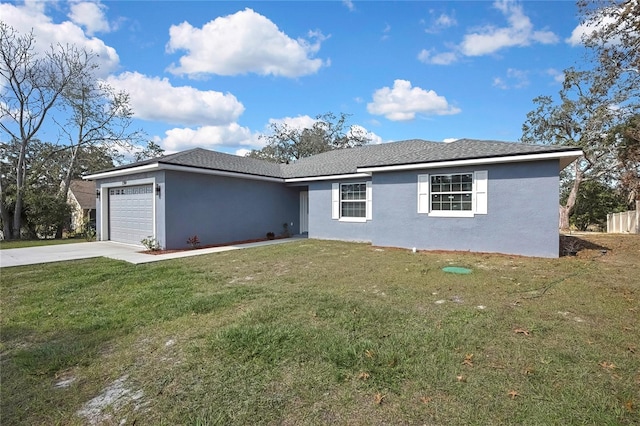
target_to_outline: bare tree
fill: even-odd
[[[26,156],[28,146],[35,137],[51,111],[59,100],[62,93],[73,83],[80,80],[95,67],[92,62],[92,55],[73,46],[52,46],[44,55],[35,52],[35,38],[33,33],[21,34],[0,20],[0,107],[0,130],[11,139],[19,142],[19,153],[15,167],[15,202],[12,221],[5,220],[5,216],[11,216],[7,210],[4,184],[0,186],[0,201],[2,205],[4,238],[19,238],[22,225],[22,216],[24,189],[28,170]]]

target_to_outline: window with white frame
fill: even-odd
[[[472,211],[473,177],[473,173],[465,173],[463,174],[452,174],[430,175],[431,211]]]
[[[418,213],[427,213],[433,216],[454,216],[471,217],[477,214],[487,214],[487,187],[488,171],[477,171],[474,172],[422,175],[418,175]]]
[[[349,184],[340,184],[340,217],[366,218],[366,183],[349,183]]]
[[[341,183],[336,183],[332,184],[332,218],[347,221],[362,221],[371,220],[372,210],[371,212],[372,205],[371,196],[372,192],[370,180],[369,182]]]

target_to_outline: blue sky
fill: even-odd
[[[523,124],[536,96],[556,94],[561,86],[563,69],[580,64],[583,53],[575,1],[448,1],[416,1],[396,2],[366,1],[262,2],[157,1],[49,2],[0,2],[0,19],[22,32],[34,31],[41,49],[52,43],[74,43],[99,54],[100,76],[114,87],[130,93],[136,124],[168,152],[200,147],[241,155],[264,144],[260,136],[268,131],[270,122],[284,121],[293,126],[309,126],[316,115],[328,112],[350,114],[349,122],[369,134],[373,144],[415,138],[437,141],[466,138],[518,141]],[[58,133],[50,126],[40,139],[55,141]]]

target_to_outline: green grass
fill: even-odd
[[[419,253],[338,242],[306,240],[286,244],[135,266],[113,260],[101,259],[2,269],[1,274],[1,364],[0,411],[2,424],[180,424],[455,424],[561,424],[640,424],[640,279],[640,240],[639,236],[590,236],[591,245],[576,257],[541,259],[482,254]],[[119,398],[101,406],[85,405],[108,390]],[[441,269],[446,266],[462,266],[474,270],[471,275],[446,274]],[[68,387],[55,387],[66,380]]]
[[[50,239],[24,240],[14,240],[8,241],[4,240],[0,240],[0,250],[9,249],[43,246],[65,244],[80,243],[88,241],[83,238],[78,237],[78,238]]]

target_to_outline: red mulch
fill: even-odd
[[[236,241],[218,244],[206,245],[199,245],[195,248],[176,249],[166,250],[149,250],[141,251],[141,253],[154,255],[158,255],[179,252],[196,250],[209,248],[229,246],[243,244],[273,240],[279,239],[290,238],[283,236],[277,236],[273,238],[265,238],[245,240]]]

